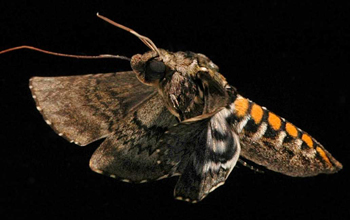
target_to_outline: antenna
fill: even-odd
[[[28,49],[44,53],[57,56],[68,57],[74,58],[89,59],[95,59],[110,58],[121,59],[130,61],[131,59],[127,57],[118,55],[103,54],[99,55],[92,56],[86,55],[75,55],[60,53],[49,51],[38,48],[31,46],[24,45],[20,46],[14,47],[0,51],[0,54],[6,53],[12,51],[22,49]]]
[[[131,59],[127,57],[118,55],[103,54],[99,55],[92,56],[86,55],[74,55],[55,52],[49,51],[42,49],[34,47],[34,46],[23,45],[21,46],[14,47],[0,51],[0,54],[6,53],[12,51],[22,49],[27,49],[36,51],[52,55],[58,56],[75,58],[88,59],[95,59],[110,58],[121,59],[130,61]],[[159,55],[160,55],[159,49],[156,46],[148,37],[139,34],[135,31],[125,26],[111,20],[97,13],[97,16],[107,22],[117,27],[129,32],[137,37],[148,47]]]
[[[97,12],[97,17],[101,18],[103,20],[117,27],[129,32],[137,37],[147,46],[152,50],[156,52],[157,52],[158,55],[160,55],[160,53],[158,49],[154,43],[147,37],[139,34],[135,31],[125,26],[113,21],[108,18],[103,16],[98,13]]]

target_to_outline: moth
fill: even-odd
[[[219,186],[223,185],[237,162],[251,161],[270,170],[294,177],[314,176],[323,173],[330,174],[341,170],[342,166],[320,143],[307,133],[286,120],[263,107],[240,95],[234,87],[228,84],[224,76],[220,74],[218,66],[203,54],[190,52],[172,52],[159,48],[148,38],[99,14],[102,19],[135,35],[151,50],[143,54],[135,54],[130,60],[132,71],[112,73],[57,77],[31,77],[29,86],[37,108],[46,122],[60,136],[75,144],[83,146],[100,139],[105,139],[92,156],[89,163],[90,168],[94,171],[126,182],[143,183],[175,176],[179,176],[174,192],[174,198],[194,203],[200,201]],[[61,54],[43,51],[57,55]],[[109,57],[108,54],[99,57]],[[33,49],[28,46],[22,46],[26,48]]]

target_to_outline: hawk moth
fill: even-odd
[[[83,146],[100,139],[106,139],[91,157],[89,165],[93,171],[127,182],[142,183],[174,176],[179,176],[174,192],[174,198],[194,203],[200,201],[216,188],[223,184],[238,161],[240,157],[265,167],[270,170],[291,176],[312,176],[322,173],[335,173],[343,167],[321,144],[307,133],[281,117],[240,95],[235,88],[228,84],[224,76],[220,74],[218,66],[203,54],[190,52],[172,52],[158,48],[148,39],[129,29],[127,30],[139,37],[151,50],[143,54],[136,54],[130,60],[132,71],[113,73],[58,77],[31,77],[29,86],[37,107],[47,124],[51,126],[57,134],[77,145]]]

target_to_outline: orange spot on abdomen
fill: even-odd
[[[263,115],[263,111],[262,107],[254,103],[251,110],[251,116],[253,119],[255,123],[255,124],[259,124],[262,119]]]
[[[302,140],[311,148],[313,148],[313,143],[312,139],[309,135],[305,134],[302,135]]]
[[[268,121],[269,125],[275,130],[278,130],[281,126],[281,121],[280,117],[279,117],[273,113],[271,112],[269,112]]]
[[[235,100],[234,105],[235,110],[234,112],[236,116],[241,117],[245,116],[248,110],[249,105],[249,101],[246,99],[242,97],[239,97]]]
[[[293,137],[296,138],[298,135],[298,131],[295,126],[290,123],[287,122],[285,128],[288,134]]]
[[[325,162],[330,166],[332,166],[332,165],[324,150],[322,148],[318,147],[316,147],[316,150]]]

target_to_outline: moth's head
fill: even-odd
[[[158,51],[150,51],[143,54],[137,54],[131,57],[131,67],[140,81],[146,85],[155,86],[160,82],[171,69],[166,63],[164,59],[171,55],[170,53],[162,49],[158,49]]]
[[[131,66],[137,77],[144,84],[158,88],[158,91],[163,98],[165,104],[170,112],[182,120],[203,114],[212,112],[221,107],[226,106],[229,102],[229,96],[227,92],[229,86],[223,76],[218,72],[218,68],[210,59],[203,55],[191,52],[185,52],[179,51],[174,53],[158,48],[149,38],[139,34],[133,30],[127,27],[113,21],[103,16],[97,15],[102,19],[120,28],[129,32],[139,38],[151,51],[141,54],[134,55],[131,59]]]
[[[97,13],[98,17],[115,26],[122,29],[127,31],[139,38],[147,47],[152,50],[142,55],[138,54],[134,55],[131,60],[131,66],[135,73],[138,79],[143,83],[152,86],[157,86],[158,82],[163,79],[165,75],[167,70],[167,66],[164,61],[164,57],[166,61],[170,53],[162,49],[158,49],[156,45],[148,38],[125,26],[115,22]]]

